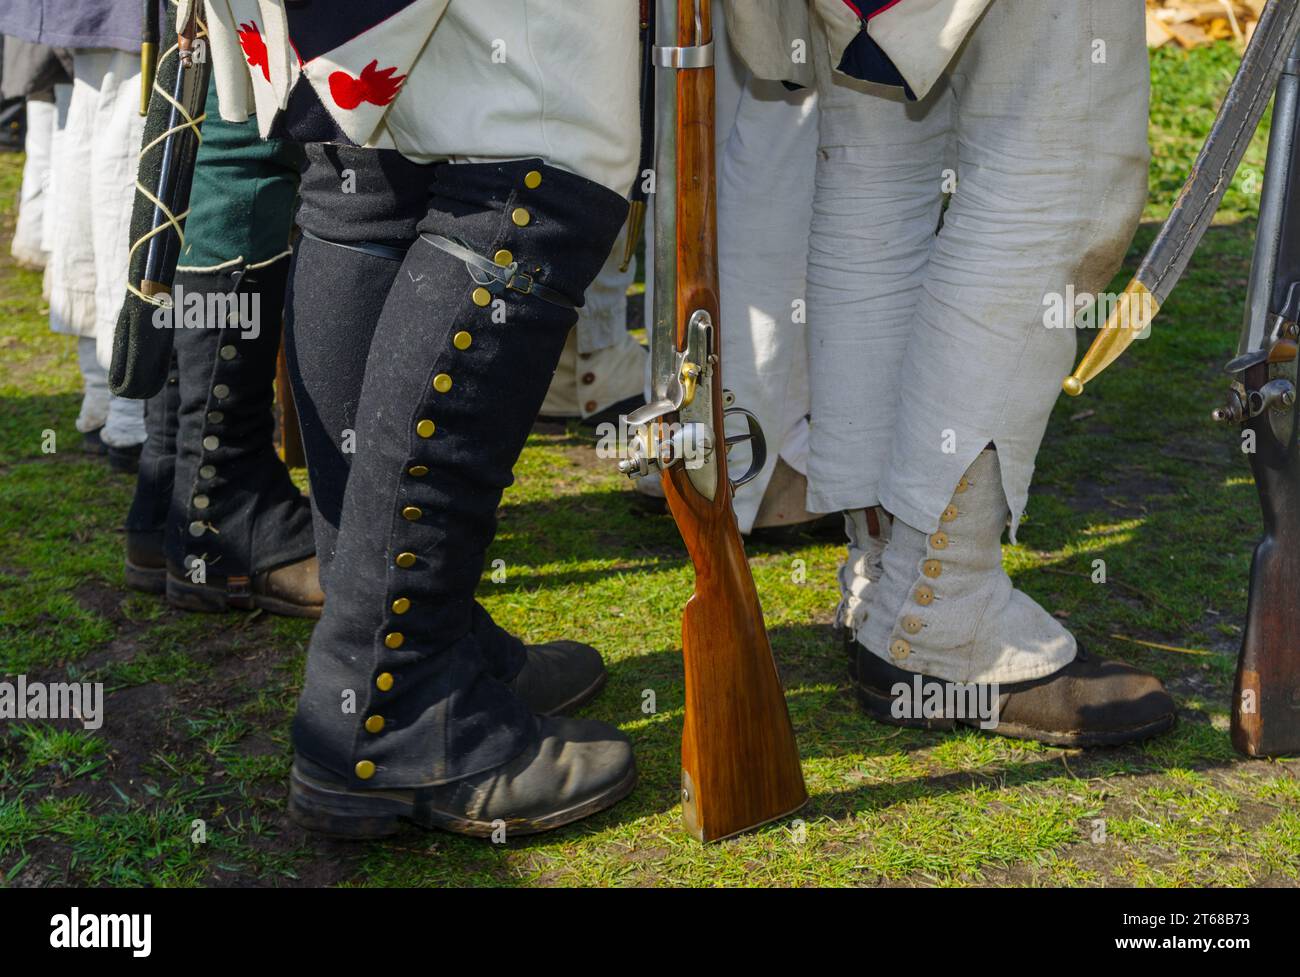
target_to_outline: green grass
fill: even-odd
[[[1172,733],[1137,748],[1063,751],[974,733],[934,734],[878,726],[857,713],[829,627],[839,546],[751,547],[750,557],[789,694],[812,801],[797,819],[706,849],[683,835],[677,806],[683,690],[679,648],[680,608],[693,582],[673,523],[637,513],[625,482],[576,430],[532,436],[504,505],[500,535],[488,557],[505,561],[504,581],[484,580],[480,596],[500,623],[530,641],[565,635],[597,644],[610,661],[610,685],[585,714],[619,724],[635,741],[641,786],[618,808],[556,834],[498,845],[409,829],[387,844],[347,845],[305,836],[283,817],[291,719],[310,627],[264,616],[217,618],[181,614],[122,588],[120,524],[133,486],[77,451],[77,375],[73,342],[47,332],[38,275],[0,265],[0,673],[106,682],[106,724],[94,733],[66,724],[0,723],[0,884],[15,885],[948,885],[1235,885],[1300,883],[1300,781],[1297,763],[1243,761],[1228,744],[1228,698],[1243,619],[1249,554],[1260,526],[1254,491],[1233,434],[1206,421],[1225,388],[1218,368],[1235,350],[1264,154],[1262,133],[1228,193],[1219,221],[1153,332],[1080,401],[1062,401],[1052,421],[1019,545],[1004,551],[1016,583],[1061,617],[1095,650],[1155,670],[1176,694],[1182,720]],[[1185,53],[1161,49],[1155,56],[1150,221],[1168,212],[1237,60],[1228,44]],[[21,159],[0,156],[0,207],[9,222]],[[1155,231],[1148,224],[1133,245],[1126,275]],[[1161,652],[1134,641],[1176,645],[1202,654]],[[58,452],[41,453],[43,431],[54,431]],[[1105,560],[1107,584],[1091,583],[1096,559]],[[658,709],[641,711],[650,690]]]

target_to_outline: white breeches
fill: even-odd
[[[1075,330],[1044,326],[1045,301],[1053,294],[1096,292],[1116,273],[1141,213],[1146,193],[1149,78],[1141,6],[1128,0],[995,0],[935,90],[920,103],[907,103],[900,94],[837,76],[817,43],[821,128],[808,274],[812,430],[809,507],[820,512],[880,504],[909,525],[932,533],[962,474],[991,441],[998,451],[1013,533],[1025,506],[1036,455],[1053,405],[1076,354]]]
[[[103,426],[102,439],[111,446],[128,446],[144,441],[143,403],[109,395],[106,372],[111,361],[113,335],[125,293],[129,247],[129,227],[144,119],[139,115],[140,57],[125,52],[95,49],[75,50],[73,85],[56,85],[48,193],[42,218],[42,247],[47,251],[46,278],[52,331],[78,336],[78,358],[85,391],[76,429],[86,432]]]
[[[79,49],[74,52],[74,78],[69,99],[56,92],[58,112],[51,163],[48,236],[51,328],[56,332],[95,337],[99,363],[107,369],[111,358],[112,338],[125,292],[130,219],[143,126],[139,112],[140,56],[118,51]]]
[[[818,117],[815,91],[788,92],[780,83],[736,77],[720,69],[718,92],[718,130],[724,140],[719,147],[718,230],[724,385],[736,394],[737,404],[756,413],[769,445],[767,464],[759,477],[736,492],[735,508],[742,531],[751,527],[779,457],[800,473],[806,473],[809,441],[809,389],[805,287]],[[741,444],[731,451],[731,471],[742,472],[749,466],[749,447]]]
[[[780,83],[753,79],[725,41],[725,21],[716,17],[716,130],[718,169],[718,236],[723,384],[736,394],[736,404],[756,414],[768,443],[768,463],[757,478],[735,492],[734,508],[742,531],[750,531],[779,457],[800,473],[806,473],[809,443],[809,401],[805,283],[817,143],[817,94],[809,90],[789,92]],[[750,448],[742,443],[730,450],[730,470],[737,476],[749,467]],[[647,310],[652,309],[653,284],[647,273]]]
[[[42,239],[45,212],[49,198],[51,150],[57,115],[56,102],[29,98],[26,102],[27,129],[25,139],[25,158],[17,217],[11,247],[11,254],[20,263],[33,268],[43,268],[48,258]]]

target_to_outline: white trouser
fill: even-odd
[[[94,339],[98,372],[92,369],[79,344],[79,360],[87,393],[78,429],[90,430],[96,417],[106,418],[103,440],[113,446],[127,446],[144,441],[143,402],[112,397],[101,409],[100,400],[107,395],[105,372],[111,360],[113,334],[125,292],[130,219],[143,120],[139,114],[140,56],[118,51],[80,49],[74,52],[74,78],[70,93],[56,91],[57,127],[53,142],[47,243],[50,322],[53,331]]]
[[[102,428],[100,435],[105,444],[114,447],[129,447],[143,442],[146,438],[143,402],[110,395],[107,370],[97,359],[95,337],[77,337],[78,362],[83,382],[83,400],[75,426],[79,432],[85,433]]]
[[[51,171],[53,220],[49,244],[51,272],[51,327],[57,332],[96,337],[100,363],[107,367],[111,358],[112,335],[125,293],[130,217],[143,124],[139,111],[140,56],[118,51],[81,49],[74,52],[74,81]]]
[[[814,44],[822,119],[808,276],[813,418],[809,507],[821,511],[881,505],[910,526],[933,533],[961,475],[991,441],[997,448],[1015,537],[1047,419],[1076,353],[1076,333],[1044,326],[1044,300],[1051,294],[1096,292],[1116,273],[1141,213],[1146,194],[1148,74],[1141,5],[1128,0],[995,0],[942,81],[922,103],[833,75],[823,44]],[[944,194],[956,188],[937,235]]]
[[[800,473],[807,473],[809,393],[805,291],[809,228],[811,219],[818,116],[814,91],[789,92],[779,83],[748,79],[734,101],[723,102],[720,88],[718,111],[720,129],[731,115],[719,161],[718,208],[721,321],[725,385],[736,394],[737,403],[756,414],[770,444],[767,463],[758,478],[736,491],[735,508],[742,530],[750,529],[779,457]],[[742,471],[749,466],[750,448],[742,443],[732,451],[732,471]]]
[[[73,87],[71,83],[61,83],[54,86],[54,114],[51,124],[49,159],[46,177],[46,197],[42,212],[40,246],[45,255],[45,265],[42,286],[42,297],[48,306],[51,296],[54,271],[50,258],[55,239],[58,168],[54,163],[64,157],[63,147],[67,138],[67,119]]]
[[[222,117],[241,122],[256,104],[259,126],[265,136],[276,106],[276,85],[307,84],[322,65],[328,78],[343,64],[359,72],[373,56],[404,79],[392,100],[379,105],[365,99],[354,110],[343,111],[326,86],[316,91],[333,106],[344,132],[354,141],[372,148],[396,149],[412,159],[474,162],[535,157],[625,195],[630,190],[638,159],[638,4],[612,0],[415,0],[362,35],[300,67],[295,53],[277,44],[286,23],[285,0],[208,0],[206,6],[214,71]],[[242,42],[251,25],[271,48],[267,68],[250,69]]]
[[[108,386],[107,372],[97,361],[94,336],[84,336],[77,339],[78,366],[83,380],[83,399],[75,427],[80,433],[87,433],[104,427],[108,419],[111,397]]]
[[[636,261],[630,262],[626,271],[620,269],[625,248],[625,231],[620,236],[600,272],[585,293],[585,303],[579,314],[575,329],[577,351],[581,354],[590,354],[622,345],[627,337],[627,292],[635,277]]]
[[[788,92],[780,83],[753,79],[726,41],[724,19],[715,16],[716,82],[716,130],[718,165],[718,238],[723,382],[736,396],[736,404],[755,413],[769,443],[767,465],[755,480],[737,490],[733,504],[742,532],[750,532],[779,457],[801,474],[806,472],[809,447],[807,333],[804,298],[809,226],[811,218],[817,131],[817,95],[811,91]],[[741,444],[730,450],[730,469],[735,476],[749,468],[750,447]],[[653,294],[651,276],[647,271],[647,322],[652,322]]]
[[[613,405],[638,396],[642,391],[647,352],[627,330],[627,290],[634,276],[635,262],[625,271],[620,270],[624,248],[624,238],[620,237],[602,269],[585,293],[585,304],[567,341],[541,411],[542,416],[589,417]]]
[[[26,102],[25,160],[19,199],[19,207],[11,247],[11,254],[18,263],[35,268],[44,268],[48,255],[42,244],[44,214],[49,195],[51,148],[57,115],[55,102],[29,98]]]

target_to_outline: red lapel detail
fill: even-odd
[[[330,93],[337,105],[343,110],[353,110],[363,102],[381,106],[389,104],[395,97],[406,75],[393,77],[396,67],[390,67],[380,71],[377,60],[372,60],[355,79],[345,71],[334,71],[329,78]]]
[[[269,59],[265,42],[256,23],[251,22],[239,24],[238,36],[248,64],[252,67],[260,67],[266,81],[270,82]]]

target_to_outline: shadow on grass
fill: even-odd
[[[76,393],[42,395],[0,396],[0,466],[33,461],[57,461],[86,457],[81,452],[81,435],[74,429],[81,402],[81,395]],[[46,453],[47,431],[54,431],[55,454]]]
[[[770,629],[814,796],[802,818],[845,819],[910,801],[968,791],[973,783],[1001,788],[1075,778],[1136,776],[1237,766],[1225,734],[1208,725],[1225,711],[1232,673],[1231,645],[1244,613],[1249,552],[1260,530],[1257,503],[1233,432],[1211,427],[1203,418],[1224,391],[1218,369],[1234,348],[1235,325],[1223,312],[1238,307],[1249,257],[1249,227],[1214,229],[1184,288],[1167,305],[1153,335],[1091,387],[1084,401],[1061,401],[1051,419],[1021,545],[1056,552],[1011,568],[1017,582],[1101,652],[1151,668],[1176,687],[1184,720],[1172,733],[1143,745],[1070,754],[1052,750],[999,747],[1009,755],[954,770],[927,757],[930,750],[985,737],[970,732],[928,733],[879,725],[860,715],[846,682],[844,657],[824,624],[781,625]],[[195,696],[232,715],[253,701],[249,677],[274,685],[276,699],[259,715],[282,762],[302,652],[292,651],[291,678],[257,656],[265,636],[259,623],[208,648],[207,667],[178,682],[185,646],[202,627],[189,622],[144,620],[133,626],[95,606],[84,610],[88,666],[103,670],[142,714],[156,719],[117,743],[113,784],[124,770],[134,774],[165,744],[169,762],[193,761],[198,780],[220,765],[167,725],[193,709]],[[686,555],[672,520],[643,514],[620,482],[600,480],[590,491],[510,502],[490,556],[506,559],[510,574],[491,592],[520,594],[593,584],[613,573],[645,575],[686,568]],[[513,852],[665,815],[677,807],[683,689],[679,648],[661,648],[612,660],[610,687],[586,714],[627,725],[639,757],[643,782],[624,804],[579,826],[508,847]],[[85,552],[86,540],[116,561],[117,545],[108,540],[104,485],[86,471],[72,488],[66,477],[25,465],[25,476],[8,484],[24,511],[10,514],[15,527],[60,519],[39,541],[52,559]],[[0,407],[0,465],[42,460],[38,437],[46,427],[56,430],[61,447],[75,443],[76,394],[5,398]],[[506,851],[477,842],[411,832],[365,850],[401,855],[413,837],[433,839],[424,851],[499,884],[513,884]],[[280,779],[250,779],[237,785],[313,863],[358,849],[304,836],[283,817],[284,785]],[[905,755],[923,772],[882,779],[878,772],[829,777],[820,772],[829,765],[866,765]],[[1117,643],[1114,632],[1175,644],[1202,640],[1220,653],[1194,658]],[[37,472],[52,494],[76,492],[63,515],[31,485]],[[57,597],[45,580],[33,580],[31,595],[44,601],[46,617]],[[661,614],[676,617],[687,593],[657,599]],[[42,626],[34,617],[8,639],[28,644]],[[49,628],[50,656],[67,643],[67,624]],[[652,717],[640,714],[641,692],[656,690],[659,709]],[[546,444],[566,448],[590,445],[587,437],[569,433]],[[1093,559],[1107,561],[1109,586],[1091,583]],[[49,572],[39,559],[8,569],[19,575]],[[633,644],[640,637],[630,622],[627,632],[601,635]],[[771,545],[750,547],[751,557],[789,552]],[[277,646],[302,640],[299,629],[279,635]],[[221,697],[198,696],[216,678]],[[96,515],[84,528],[71,528],[90,510]],[[104,643],[100,623],[114,634]]]
[[[913,802],[966,794],[981,787],[996,790],[1034,786],[1069,787],[1089,780],[1161,775],[1171,771],[1227,769],[1239,763],[1228,748],[1226,735],[1195,721],[1185,722],[1166,735],[1143,744],[1076,752],[1041,748],[1002,741],[1011,755],[956,771],[927,756],[933,749],[983,736],[972,731],[941,733],[906,730],[879,724],[855,713],[851,694],[844,684],[830,689],[794,688],[788,696],[812,797],[795,816],[807,822],[845,821]],[[492,885],[526,885],[532,881],[517,876],[513,858],[536,848],[540,852],[614,830],[610,845],[624,845],[620,831],[646,819],[657,819],[656,830],[635,845],[636,850],[671,848],[677,842],[661,837],[659,831],[677,834],[679,843],[693,845],[675,821],[679,806],[680,686],[660,686],[660,713],[630,731],[642,776],[635,792],[614,808],[550,835],[512,839],[507,846],[489,846],[469,840],[431,836],[414,829],[405,830],[398,844],[421,845],[424,838],[441,858],[450,852],[473,863],[476,872],[490,875]],[[611,665],[611,688],[605,695],[618,695],[620,687],[634,689],[680,667],[676,648]],[[826,761],[847,759],[861,767],[859,786],[828,788],[820,771]],[[909,768],[934,768],[936,772],[891,779],[877,761],[898,756],[907,757]],[[758,829],[758,835],[786,832],[790,818]],[[374,856],[389,861],[393,856],[383,845],[372,848]],[[833,779],[838,783],[855,777],[840,770]],[[665,815],[672,819],[667,829],[657,824]],[[721,845],[746,844],[744,838]],[[986,737],[997,747],[997,737]]]

